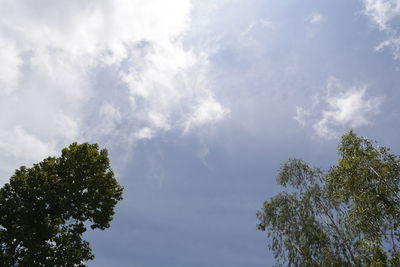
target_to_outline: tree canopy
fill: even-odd
[[[82,234],[87,230],[87,226],[103,230],[109,227],[114,213],[114,208],[118,201],[122,199],[123,188],[119,185],[110,166],[107,149],[99,150],[98,145],[85,143],[81,144],[74,143],[63,149],[60,157],[49,157],[29,168],[23,166],[16,170],[14,175],[10,179],[0,190],[0,266],[85,266],[85,262],[94,258],[88,242],[82,239]]]
[[[270,245],[278,264],[286,264],[290,266],[400,266],[399,248],[400,230],[400,157],[390,153],[389,148],[377,146],[375,142],[358,136],[351,131],[342,137],[338,147],[339,158],[337,164],[325,172],[308,164],[300,159],[290,159],[281,167],[276,181],[286,189],[263,203],[263,208],[256,214],[259,220],[258,229],[266,232],[271,241]]]

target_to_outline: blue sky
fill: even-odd
[[[291,157],[298,157],[324,169],[335,163],[337,143],[341,135],[350,129],[390,147],[397,155],[400,150],[398,139],[400,111],[398,103],[400,99],[400,0],[279,1],[275,0],[182,0],[164,1],[160,0],[52,1],[5,1],[1,3],[0,40],[0,131],[1,182],[5,183],[16,167],[37,162],[49,155],[57,155],[59,150],[74,141],[96,142],[109,149],[113,168],[125,190],[110,229],[86,233],[96,257],[88,266],[270,266],[274,262],[265,234],[256,230],[256,211],[261,208],[262,202],[281,190],[275,183],[275,176],[281,164]]]

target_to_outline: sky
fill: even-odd
[[[98,143],[109,150],[112,166],[118,180],[124,187],[124,200],[119,203],[110,229],[86,233],[96,257],[88,266],[175,266],[271,266],[274,262],[265,233],[256,230],[257,219],[255,215],[265,201],[281,190],[276,184],[275,177],[281,165],[290,157],[302,158],[314,166],[326,169],[337,161],[336,148],[341,135],[350,129],[392,149],[393,153],[400,154],[400,144],[398,140],[400,112],[400,0],[284,0],[106,0],[102,1],[0,0],[0,183],[5,184],[16,168],[22,165],[30,166],[50,155],[57,156],[62,148],[75,141]]]

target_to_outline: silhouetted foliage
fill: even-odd
[[[118,184],[110,167],[107,149],[99,150],[98,145],[85,143],[81,144],[73,143],[67,148],[63,149],[60,157],[49,157],[29,168],[23,166],[16,170],[9,182],[0,189],[0,266],[85,266],[85,262],[94,258],[88,242],[82,239],[82,235],[90,224],[91,229],[99,228],[103,230],[109,227],[114,213],[114,208],[118,201],[122,199],[123,188]]]

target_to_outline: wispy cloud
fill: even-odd
[[[394,36],[390,38],[381,42],[375,49],[380,52],[386,48],[390,48],[392,50],[393,58],[396,60],[400,59],[400,36],[398,37],[394,37]]]
[[[296,116],[293,118],[298,121],[301,126],[310,125],[318,136],[326,138],[335,138],[344,130],[351,128],[355,128],[363,126],[371,125],[373,116],[378,114],[380,106],[383,101],[383,97],[375,96],[367,97],[367,87],[364,85],[354,86],[346,89],[336,78],[332,77],[328,81],[326,94],[321,96],[317,94],[314,98],[314,102],[308,108],[301,106],[296,107]]]
[[[316,24],[321,23],[324,19],[323,15],[319,13],[314,13],[310,15],[307,19],[308,22],[312,24]]]
[[[246,36],[247,36],[258,27],[264,28],[267,29],[274,29],[274,25],[272,21],[264,19],[260,19],[260,20],[253,22],[247,26],[247,27],[245,30],[241,32],[241,35]]]
[[[396,60],[400,59],[400,36],[398,31],[393,24],[395,20],[400,18],[400,2],[396,0],[364,0],[365,13],[377,26],[379,30],[387,34],[387,39],[383,41],[376,47],[376,51],[381,51],[385,48],[389,48],[392,50],[393,56]]]

